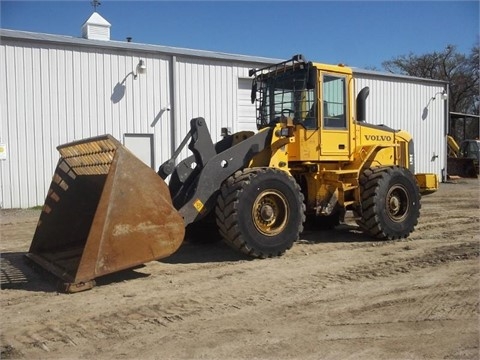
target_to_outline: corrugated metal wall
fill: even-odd
[[[238,130],[238,106],[239,78],[248,76],[249,66],[222,61],[216,61],[198,58],[176,58],[175,63],[176,77],[175,94],[175,115],[176,119],[175,138],[175,143],[179,144],[190,128],[190,119],[198,117],[205,118],[213,140],[215,142],[221,139],[221,127],[229,127],[233,133]],[[251,120],[255,123],[254,116]]]
[[[238,77],[248,77],[248,69],[254,65],[186,56],[178,59],[173,55],[146,51],[118,50],[108,47],[100,48],[43,42],[2,39],[0,46],[0,59],[4,66],[0,74],[1,118],[0,143],[7,143],[8,159],[0,162],[0,208],[28,207],[43,204],[59,155],[55,146],[78,139],[109,133],[121,141],[125,133],[154,133],[155,169],[172,154],[172,148],[178,145],[188,131],[191,118],[201,116],[206,119],[214,141],[220,139],[220,127],[228,127],[233,131],[237,130]],[[134,79],[134,72],[140,58],[145,61],[147,71]],[[172,111],[161,111],[169,105]]]
[[[441,180],[446,164],[446,144],[445,131],[447,102],[441,99],[440,94],[447,85],[439,82],[423,82],[410,80],[406,78],[398,79],[391,77],[374,76],[356,72],[355,77],[356,94],[367,85],[370,89],[370,94],[366,102],[366,112],[367,122],[374,124],[383,124],[396,129],[407,130],[413,137],[415,148],[415,172],[420,173],[436,173]]]
[[[8,143],[8,160],[0,162],[2,189],[1,207],[27,207],[42,204],[59,156],[55,148],[60,144],[87,137],[108,133],[122,141],[123,133],[148,133],[153,131],[149,126],[162,107],[168,103],[169,90],[168,57],[141,55],[147,65],[149,76],[139,76],[135,81],[132,72],[138,62],[138,56],[122,54],[114,51],[80,49],[73,47],[30,43],[14,44],[4,40],[0,48],[0,57],[5,66],[0,76],[0,82],[4,87],[1,92],[1,123],[0,141]],[[162,141],[156,144],[156,157],[170,153],[170,137],[162,137]],[[156,133],[162,134],[170,132],[170,123],[167,119],[154,128]]]

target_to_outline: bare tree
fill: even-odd
[[[450,86],[450,94],[449,103],[451,112],[457,112],[475,114],[479,114],[479,46],[478,44],[471,49],[470,55],[461,54],[456,51],[456,46],[452,45],[448,45],[444,51],[417,55],[411,53],[407,55],[403,55],[388,61],[382,63],[383,68],[392,73],[396,73],[418,77],[448,81]]]

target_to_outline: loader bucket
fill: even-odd
[[[34,262],[63,281],[65,292],[73,292],[85,290],[95,285],[95,278],[169,256],[178,249],[184,238],[185,228],[183,219],[173,206],[168,187],[160,177],[125,148],[116,139],[109,135],[105,135],[59,146],[57,148],[61,155],[46,198],[27,257]]]

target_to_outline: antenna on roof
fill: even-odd
[[[97,9],[97,7],[101,5],[101,2],[98,0],[93,0],[92,2],[91,0],[91,4],[94,8],[95,13]]]

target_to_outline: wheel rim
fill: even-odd
[[[282,232],[285,228],[288,222],[288,210],[287,201],[284,195],[277,191],[271,190],[267,190],[258,195],[252,207],[252,216],[253,222],[257,230],[262,234],[266,236],[274,236]]]
[[[409,211],[410,203],[410,198],[408,192],[404,187],[400,185],[395,186],[391,187],[387,194],[387,198],[386,207],[387,213],[390,219],[395,222],[401,222],[405,220],[408,215]]]

